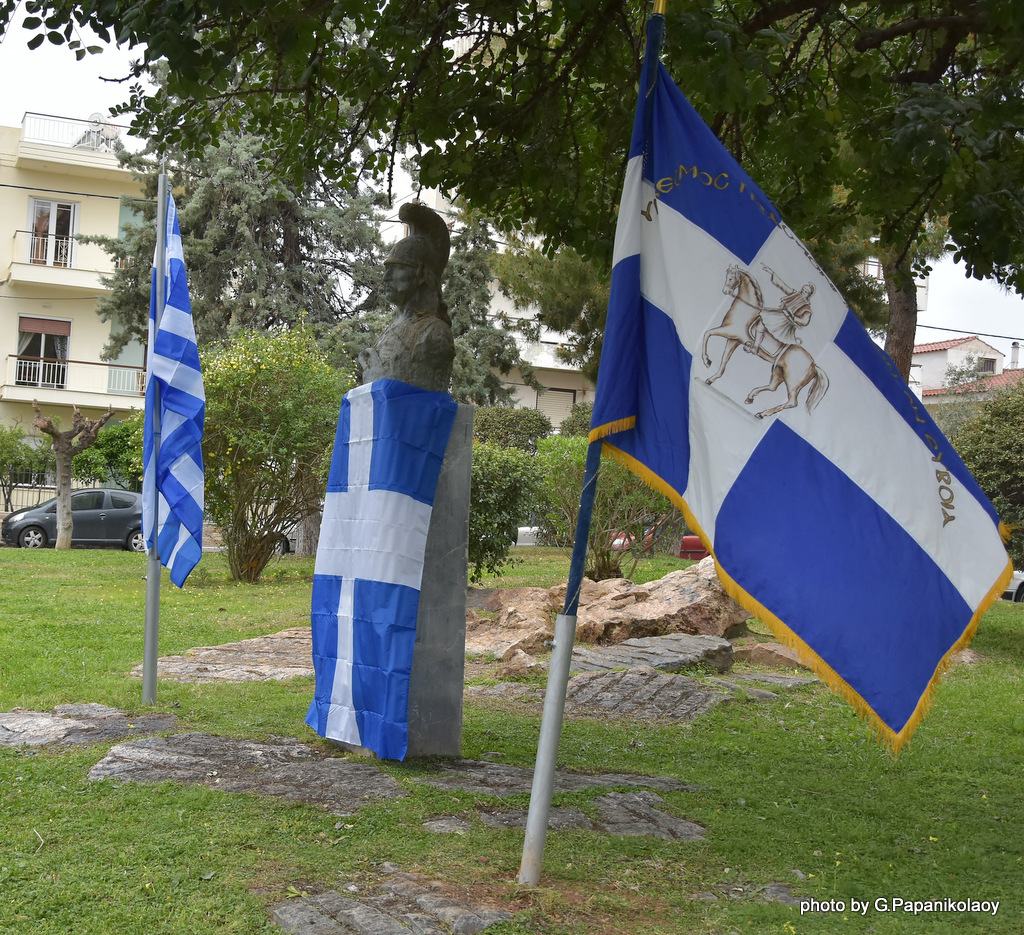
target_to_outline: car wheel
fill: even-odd
[[[1024,585],[1021,585],[1017,590],[1014,595],[1014,599],[1013,599],[1015,603],[1020,603],[1024,602]]]
[[[126,550],[134,552],[146,552],[146,543],[144,535],[141,528],[130,533],[126,541]]]
[[[35,526],[31,526],[22,531],[19,537],[19,545],[24,548],[42,548],[46,546],[48,540],[45,532],[42,528]]]

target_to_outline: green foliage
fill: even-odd
[[[477,440],[473,444],[469,542],[470,579],[476,582],[486,573],[492,574],[511,562],[509,556],[517,537],[518,526],[525,523],[535,498],[538,482],[538,468],[533,456],[522,450]]]
[[[95,444],[89,451],[103,462],[104,475],[99,479],[110,482],[129,490],[141,490],[143,467],[143,442],[144,410],[136,410],[119,422],[107,424],[99,433]]]
[[[18,424],[9,426],[0,424],[0,494],[3,498],[4,509],[9,512],[12,508],[11,498],[16,475],[31,468],[33,460],[33,452],[31,446],[25,443],[24,432]]]
[[[169,174],[178,212],[188,270],[190,296],[199,346],[226,338],[239,329],[266,329],[303,324],[325,334],[346,321],[374,308],[381,275],[383,250],[379,237],[379,199],[355,185],[340,185],[318,173],[309,173],[299,185],[287,182],[275,174],[269,149],[255,136],[233,131],[187,158],[178,155]],[[127,224],[119,239],[93,237],[119,262],[108,283],[112,290],[97,303],[102,318],[118,324],[106,353],[114,358],[131,338],[145,343],[150,289],[150,264],[155,238],[155,201],[158,171],[149,155],[122,156],[139,178],[148,201],[132,201],[137,223]]]
[[[209,519],[220,528],[234,579],[249,582],[259,579],[282,533],[321,508],[341,395],[352,385],[342,374],[330,367],[309,331],[300,328],[289,331],[241,332],[224,344],[201,353],[207,401],[203,448],[206,476],[206,508]]]
[[[595,580],[623,576],[623,556],[630,556],[634,570],[640,554],[646,550],[645,535],[650,526],[664,527],[663,518],[672,516],[674,508],[667,498],[648,487],[634,474],[611,459],[602,458],[597,483],[588,546],[586,575]],[[570,549],[574,541],[588,445],[587,438],[554,436],[539,441],[537,458],[541,477],[541,493],[539,513],[541,538],[550,544]],[[619,532],[632,539],[635,549],[619,551],[612,548],[613,541]]]
[[[1017,385],[984,402],[977,417],[962,426],[955,439],[956,449],[996,509],[1001,521],[1017,529],[1008,546],[1015,568],[1024,568],[1024,497],[1024,382]]]
[[[516,308],[534,310],[533,316],[521,320],[520,329],[532,340],[538,340],[544,327],[563,334],[567,341],[556,350],[560,358],[580,369],[592,382],[596,382],[610,289],[610,271],[604,263],[586,257],[570,247],[564,247],[551,254],[520,238],[514,238],[509,248],[496,259],[496,270],[502,291],[512,299]]]
[[[592,401],[574,404],[569,415],[560,423],[559,434],[563,437],[573,437],[578,436],[589,437],[592,414],[594,405]]]
[[[513,448],[532,453],[536,451],[538,440],[550,434],[552,429],[551,423],[547,416],[539,410],[501,406],[479,407],[474,414],[474,435],[477,440],[505,448]]]
[[[491,285],[493,278],[492,262],[496,248],[486,219],[474,214],[463,202],[458,211],[459,223],[452,239],[452,253],[444,274],[444,298],[449,310],[456,352],[453,369],[452,394],[458,401],[472,403],[480,406],[511,405],[514,390],[503,383],[498,374],[506,376],[516,368],[528,385],[537,386],[531,367],[521,356],[512,332],[490,318],[492,298]]]

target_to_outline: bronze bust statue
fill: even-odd
[[[384,378],[394,379],[428,390],[447,392],[450,388],[454,356],[454,344],[449,316],[441,292],[441,280],[450,252],[450,235],[444,220],[430,208],[418,203],[406,203],[401,206],[399,217],[410,229],[410,234],[396,244],[386,260],[385,287],[388,297],[396,305],[394,316],[374,347],[363,350],[359,357],[364,383]]]

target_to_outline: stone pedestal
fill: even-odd
[[[459,404],[439,479],[428,534],[420,597],[410,689],[408,720],[409,739],[407,757],[435,755],[461,756],[463,688],[464,684],[466,593],[468,569],[468,537],[472,452],[473,405]]]

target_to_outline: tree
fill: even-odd
[[[479,407],[474,414],[474,436],[477,440],[504,448],[513,448],[532,454],[536,452],[538,441],[551,433],[552,427],[549,418],[540,410],[499,406]]]
[[[956,446],[958,435],[963,428],[978,416],[983,400],[980,394],[986,392],[985,385],[988,381],[983,378],[979,379],[976,356],[968,353],[960,364],[949,364],[946,369],[943,383],[947,391],[947,399],[928,408],[943,434]]]
[[[641,554],[653,547],[654,542],[647,543],[648,531],[655,538],[659,531],[673,525],[674,508],[668,499],[650,488],[637,476],[615,461],[602,458],[596,491],[588,544],[586,574],[594,580],[623,576],[622,561],[624,554],[631,554],[633,571]],[[580,493],[583,483],[588,440],[580,436],[569,437],[553,436],[540,441],[537,455],[541,479],[540,534],[545,541],[564,548],[572,548],[578,517]],[[613,548],[615,538],[644,546],[627,550]]]
[[[97,419],[87,419],[76,405],[72,410],[72,428],[60,430],[59,421],[42,413],[36,400],[32,400],[35,413],[34,426],[51,437],[53,454],[55,459],[57,540],[54,549],[65,550],[70,549],[73,529],[73,518],[71,502],[72,459],[93,445],[101,428],[114,414],[112,407]]]
[[[241,331],[228,342],[201,352],[206,398],[206,410],[203,451],[206,474],[206,513],[221,531],[233,579],[252,583],[259,578],[284,533],[294,525],[321,510],[341,397],[352,382],[329,365],[308,329],[297,328],[270,332]]]
[[[479,406],[511,405],[514,390],[504,384],[498,374],[506,376],[516,368],[529,386],[538,387],[531,365],[522,358],[511,332],[491,319],[492,285],[494,278],[493,262],[496,247],[487,220],[473,212],[464,203],[458,206],[458,219],[452,242],[452,253],[445,271],[444,296],[451,319],[456,352],[453,369],[452,394],[458,401],[474,403]]]
[[[1024,538],[1019,531],[1024,525],[1024,383],[1019,383],[982,404],[979,415],[962,426],[956,437],[956,449],[995,508],[1002,522],[1014,529],[1008,548],[1016,568],[1024,567]]]
[[[238,0],[135,4],[117,0],[71,3],[30,0],[32,40],[74,43],[75,24],[86,24],[127,44],[145,43],[138,72],[166,58],[168,87],[149,98],[136,86],[126,109],[137,108],[134,133],[196,149],[208,145],[244,106],[248,131],[267,140],[283,171],[300,181],[313,166],[336,178],[353,175],[352,160],[369,138],[376,141],[374,166],[383,171],[406,146],[417,151],[422,184],[455,190],[508,231],[531,219],[548,246],[566,244],[589,258],[608,258],[634,103],[646,7],[637,0],[603,0],[590,4],[461,2],[438,5],[401,0],[374,8],[355,0],[287,1],[258,8]],[[832,0],[688,0],[669,10],[665,62],[712,128],[764,188],[799,235],[818,243],[840,242],[847,227],[864,219],[875,228],[893,291],[908,296],[913,272],[910,255],[930,218],[947,218],[956,256],[974,277],[992,276],[1024,293],[1024,135],[1024,9],[1013,0],[943,0],[854,4]],[[896,297],[890,350],[905,375],[909,366],[914,308]],[[0,9],[1,24],[15,6]]]
[[[12,496],[17,475],[26,467],[32,449],[24,441],[24,433],[19,424],[8,426],[0,424],[0,494],[3,498],[4,510],[10,512],[13,508]]]
[[[589,438],[593,409],[593,401],[573,404],[569,414],[559,425],[559,436],[564,437],[582,436]]]
[[[311,173],[298,185],[274,176],[265,145],[253,136],[230,132],[192,158],[177,156],[169,173],[178,211],[189,275],[190,296],[199,346],[226,338],[239,329],[270,329],[296,325],[300,320],[320,334],[376,305],[384,251],[379,236],[379,198],[354,183],[338,185],[320,173]],[[117,269],[108,280],[111,292],[96,304],[102,318],[118,323],[105,354],[113,358],[131,338],[145,343],[148,325],[151,259],[155,244],[155,201],[133,201],[139,223],[128,224],[119,239],[95,237],[114,257]],[[158,171],[150,156],[122,157],[136,171],[148,199],[156,199]]]

